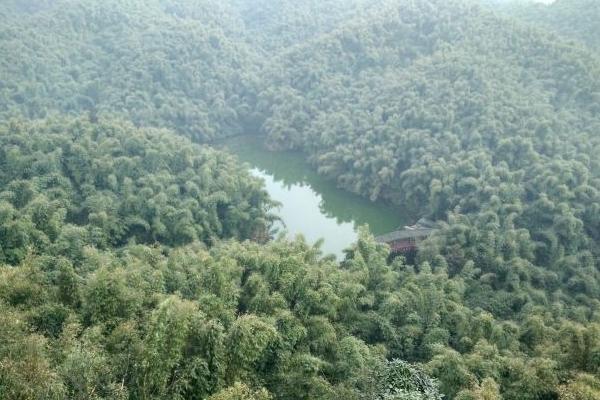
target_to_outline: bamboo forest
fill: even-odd
[[[0,5],[0,400],[600,400],[600,0],[1,0]]]

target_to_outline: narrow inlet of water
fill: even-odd
[[[386,233],[412,222],[409,216],[403,215],[401,211],[382,202],[374,202],[336,187],[335,183],[320,176],[306,161],[304,154],[297,152],[271,152],[265,149],[261,137],[248,135],[228,139],[218,146],[237,156],[239,160],[248,164],[253,174],[264,180],[266,189],[272,198],[282,204],[276,213],[280,216],[287,234],[292,237],[301,233],[310,244],[322,238],[324,242],[322,248],[324,254],[333,254],[340,258],[343,254],[343,250],[349,247],[356,240],[359,226],[367,224],[375,235]]]

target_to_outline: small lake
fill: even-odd
[[[282,204],[276,213],[281,218],[289,237],[302,234],[310,244],[322,238],[324,242],[322,248],[324,254],[333,254],[340,258],[343,254],[343,250],[349,247],[356,239],[359,226],[368,224],[371,231],[376,235],[389,232],[413,221],[399,210],[381,202],[372,202],[359,196],[337,188],[335,183],[320,176],[307,162],[304,155],[298,152],[270,152],[263,147],[262,138],[256,136],[240,136],[221,142],[219,146],[224,148],[249,165],[253,174],[265,181],[266,189],[272,198]]]

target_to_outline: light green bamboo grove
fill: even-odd
[[[550,6],[495,6],[491,0],[321,0],[126,0],[5,0],[0,6],[0,399],[154,399],[269,400],[281,399],[432,400],[600,400],[600,161],[600,59],[594,48],[600,25],[590,23],[594,10],[578,0],[561,0]],[[320,173],[347,190],[418,212],[440,222],[440,229],[422,245],[414,262],[391,257],[386,246],[376,243],[366,227],[339,263],[303,240],[269,239],[275,204],[258,181],[235,159],[206,145],[212,141],[238,134],[263,134],[267,148],[302,150]]]
[[[92,124],[84,120],[56,120],[33,122],[14,121],[0,128],[1,191],[0,196],[0,258],[10,264],[18,264],[31,251],[56,255],[69,254],[72,259],[77,257],[72,250],[88,245],[103,249],[118,247],[131,243],[176,246],[198,241],[211,244],[220,238],[236,238],[240,239],[264,237],[273,218],[269,213],[272,204],[258,179],[253,178],[228,155],[196,145],[165,130],[138,129],[127,123],[116,122]]]

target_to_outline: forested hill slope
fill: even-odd
[[[435,383],[422,370],[400,360],[388,361],[382,339],[370,338],[374,316],[400,277],[386,263],[388,250],[364,233],[361,246],[343,267],[330,258],[321,257],[319,249],[299,239],[292,243],[282,240],[267,244],[249,241],[269,227],[269,201],[261,183],[227,155],[195,145],[167,130],[135,129],[130,123],[63,119],[33,122],[17,121],[0,125],[0,399],[24,400],[92,399],[96,400],[187,399],[237,400],[308,399],[385,399],[400,395],[419,400],[442,400]]]
[[[597,400],[600,395],[600,65],[597,55],[579,44],[486,9],[469,0],[294,1],[232,0],[1,0],[0,6],[0,399],[35,400],[79,399],[348,400],[459,400]],[[365,229],[340,263],[301,239],[263,241],[272,221],[271,203],[261,183],[229,156],[194,143],[240,133],[264,133],[268,147],[303,150],[320,172],[349,190],[418,211],[439,221],[439,230],[421,245],[413,263],[391,256]]]
[[[469,190],[457,196],[457,182],[447,180],[462,175],[452,172],[461,163],[505,163],[510,170],[521,170],[532,158],[514,157],[516,150],[554,159],[573,156],[570,145],[580,148],[580,142],[596,131],[600,121],[600,62],[593,55],[507,19],[502,19],[466,1],[401,1],[383,10],[378,19],[361,20],[285,53],[261,96],[267,118],[264,129],[273,148],[301,148],[310,155],[321,172],[335,179],[344,187],[372,198],[384,197],[398,203],[431,204],[433,214],[440,215],[469,195]],[[439,204],[436,196],[443,192],[449,204]]]
[[[537,266],[536,244],[526,231],[488,213],[476,221],[457,215],[423,249],[418,265],[407,265],[401,257],[389,262],[389,249],[364,231],[341,264],[321,256],[319,250],[300,239],[290,242],[282,239],[267,243],[207,240],[203,238],[247,238],[268,219],[268,201],[257,180],[252,179],[227,156],[195,146],[165,130],[137,129],[126,123],[103,121],[94,124],[81,120],[49,120],[37,122],[14,122],[0,126],[0,328],[0,398],[32,400],[83,399],[199,399],[222,400],[322,399],[377,400],[392,399],[441,400],[440,390],[448,398],[462,400],[595,399],[599,389],[600,325],[599,278],[592,254],[584,251],[564,257],[562,243],[548,240],[551,262]],[[578,227],[568,219],[557,219],[564,228]],[[422,364],[418,369],[400,360]],[[421,368],[440,380],[432,381]]]
[[[209,0],[191,3],[177,0],[127,1],[57,0],[38,4],[34,2],[10,3],[0,6],[7,13],[19,12],[18,17],[4,18],[0,21],[0,36],[2,83],[0,87],[0,116],[5,119],[10,116],[23,115],[29,118],[39,118],[55,112],[78,115],[83,112],[101,115],[117,113],[139,125],[172,128],[196,140],[207,140],[217,136],[241,133],[251,114],[256,76],[254,53],[238,40],[241,24],[222,2]]]
[[[329,32],[347,23],[347,21],[360,15],[370,14],[384,3],[384,0],[307,0],[303,1],[285,0],[231,0],[245,24],[247,36],[254,45],[270,54],[276,54],[291,46],[296,45]]]
[[[501,9],[509,14],[532,24],[537,25],[566,37],[587,45],[592,49],[596,51],[600,51],[600,2],[593,0],[558,0],[549,4],[545,4],[521,2],[511,2],[499,5]]]
[[[270,225],[269,209],[272,204],[258,179],[254,179],[232,158],[222,153],[200,147],[168,131],[155,129],[139,130],[127,123],[109,122],[94,124],[80,120],[72,121],[52,120],[35,123],[17,120],[0,126],[0,261],[16,265],[31,251],[47,254],[62,254],[84,246],[92,246],[102,249],[118,248],[128,243],[161,244],[167,246],[176,246],[198,241],[210,244],[222,238],[250,239],[264,236]]]

